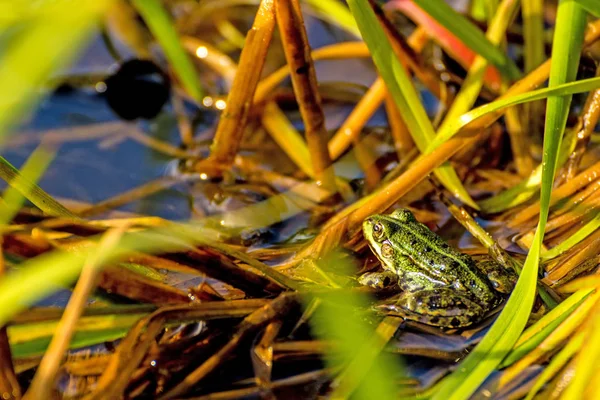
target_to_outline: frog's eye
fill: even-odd
[[[379,239],[383,237],[384,229],[383,230],[383,225],[380,223],[375,223],[372,228],[373,236],[375,239]]]

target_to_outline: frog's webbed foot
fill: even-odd
[[[385,305],[379,306],[390,314],[399,316],[409,320],[415,321],[429,325],[448,328],[453,328],[464,327],[479,321],[484,315],[486,311],[482,306],[472,300],[467,296],[447,288],[437,288],[408,293],[403,293],[394,303],[390,303],[388,299]]]
[[[394,273],[390,271],[384,271],[380,272],[369,272],[362,275],[358,278],[358,282],[362,285],[368,286],[377,289],[382,289],[390,287],[392,285],[397,284],[398,280],[398,276]]]

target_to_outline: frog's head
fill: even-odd
[[[410,223],[417,222],[414,216],[409,210],[403,209],[399,209],[388,215],[373,215],[365,219],[363,223],[363,234],[369,245],[378,258],[385,264],[393,263],[394,250],[390,239],[398,231],[403,229],[403,225]]]

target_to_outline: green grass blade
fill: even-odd
[[[74,336],[69,346],[70,349],[80,348],[108,341],[115,340],[124,336],[131,327],[141,318],[148,314],[126,314],[124,315],[113,315],[86,317],[81,318],[79,322]],[[18,358],[37,356],[43,354],[51,340],[59,321],[42,322],[13,325],[8,326],[8,333],[13,357]]]
[[[200,81],[194,65],[191,59],[183,48],[178,35],[170,18],[166,11],[158,0],[132,0],[133,4],[141,15],[160,44],[166,56],[187,92],[198,102],[201,103],[203,96],[203,91],[200,85]]]
[[[554,87],[540,89],[499,100],[483,105],[468,112],[455,119],[449,124],[448,129],[436,136],[434,140],[430,143],[427,149],[427,153],[431,152],[456,134],[462,129],[472,122],[490,113],[496,112],[512,106],[555,96],[563,96],[591,91],[600,87],[600,78],[591,78],[583,80],[561,84]]]
[[[0,86],[6,95],[0,103],[0,141],[11,127],[18,122],[20,117],[31,110],[39,99],[41,94],[39,89],[45,85],[54,72],[67,67],[97,26],[98,20],[108,8],[110,1],[77,2],[76,7],[71,0],[59,0],[36,4],[35,19],[20,20],[12,26],[15,33],[4,45],[0,60],[2,67],[0,71]],[[30,7],[34,7],[30,2]]]
[[[335,0],[305,0],[305,3],[309,5],[317,12],[320,18],[333,24],[337,25],[351,34],[357,37],[360,37],[360,32],[354,18],[346,6],[342,2]]]
[[[512,348],[528,319],[534,301],[537,278],[537,256],[540,250],[539,241],[535,241],[530,251],[531,256],[527,260],[514,290],[500,315],[483,339],[459,366],[455,372],[443,380],[437,393],[433,396],[433,400],[456,400],[469,398],[481,384],[500,363],[508,351]]]
[[[586,10],[590,13],[594,15],[595,17],[600,18],[600,3],[596,0],[576,0],[577,3]]]
[[[559,255],[568,250],[581,241],[597,230],[600,226],[600,213],[597,213],[592,220],[587,223],[580,229],[574,234],[551,249],[543,253],[542,254],[542,259],[547,260],[551,259]]]
[[[517,361],[523,356],[531,351],[549,335],[559,325],[568,317],[569,317],[574,310],[578,308],[592,291],[590,290],[580,290],[570,296],[556,307],[546,314],[539,320],[525,331],[521,336],[516,346],[507,356],[502,363],[501,368],[507,367]]]
[[[522,0],[522,12],[524,31],[524,45],[525,71],[530,72],[544,61],[545,54],[544,47],[544,31],[543,8],[543,0]]]
[[[480,21],[484,21],[488,19],[487,10],[487,0],[472,0],[471,4],[470,13],[471,17],[475,19]]]
[[[544,369],[537,379],[525,398],[525,400],[533,400],[539,391],[554,375],[560,371],[563,367],[579,350],[583,346],[584,336],[581,332],[572,337],[569,341],[560,351],[560,352],[553,357],[548,365]]]
[[[521,73],[516,65],[501,48],[491,43],[484,35],[481,30],[464,17],[458,13],[444,0],[413,0],[416,4],[434,18],[438,22],[460,39],[465,45],[497,67],[500,72],[504,74],[510,79],[514,80],[520,77]]]
[[[325,354],[325,361],[330,369],[339,370],[340,366],[344,370],[336,379],[334,391],[331,395],[331,399],[397,399],[399,388],[396,383],[403,374],[403,369],[397,358],[381,351],[387,342],[382,331],[378,329],[374,332],[374,325],[365,320],[358,311],[368,309],[373,301],[367,294],[347,291],[338,292],[333,291],[315,297],[307,295],[303,298],[307,309],[312,305],[317,304],[310,320],[313,332],[321,339],[335,343]],[[331,256],[342,270],[350,274],[354,272],[353,265],[338,258],[339,254]],[[388,338],[397,330],[397,325],[386,329]],[[328,260],[323,260],[322,266],[327,264]]]
[[[0,207],[0,226],[6,225],[11,221],[22,206],[26,197],[31,197],[31,189],[19,181],[30,182],[33,186],[41,177],[54,157],[55,152],[51,151],[47,151],[44,147],[40,146],[32,153],[23,166],[20,176],[16,176],[13,180],[8,181],[9,185],[3,196],[3,203]],[[26,186],[20,191],[16,188]]]
[[[503,211],[523,203],[539,192],[539,187],[542,180],[542,166],[540,163],[532,172],[528,177],[518,184],[490,198],[481,201],[480,205],[483,210],[488,213],[494,213]],[[572,130],[568,132],[567,136],[561,145],[559,156],[558,164],[561,165],[566,161],[575,147],[577,139],[575,135],[576,132]]]
[[[458,94],[449,109],[435,137],[429,145],[426,152],[430,152],[433,144],[450,136],[456,122],[461,120],[461,115],[471,109],[478,97],[482,87],[484,75],[488,65],[487,60],[481,56],[477,56],[469,69],[468,74]],[[506,30],[510,22],[512,21],[520,3],[515,0],[505,0],[494,14],[486,36],[492,44],[501,43],[506,34]]]
[[[500,315],[484,338],[459,366],[458,370],[445,379],[433,398],[439,400],[467,398],[471,396],[513,347],[526,324],[535,298],[540,251],[549,209],[550,197],[562,135],[564,131],[571,98],[570,96],[558,97],[554,96],[548,99],[542,168],[542,180],[539,223],[523,269],[514,290]],[[561,0],[558,9],[553,53],[562,57],[553,57],[549,87],[574,80],[582,47],[585,24],[585,12],[571,0]]]
[[[378,70],[394,100],[419,150],[423,152],[435,135],[433,127],[409,76],[395,55],[387,38],[368,2],[355,0],[349,0],[348,3]],[[436,175],[448,189],[464,202],[472,207],[478,207],[466,191],[455,172],[449,164],[445,164],[435,170]]]
[[[4,180],[10,185],[11,189],[17,192],[22,196],[26,198],[43,211],[49,215],[67,217],[77,219],[78,217],[72,213],[34,183],[24,176],[4,158],[0,156],[0,178]],[[15,207],[9,203],[9,209],[5,209],[5,214],[0,217],[0,219],[9,217],[14,214],[15,210],[10,207]],[[9,192],[4,200],[17,201],[14,192]],[[39,160],[41,162],[50,162],[46,161]]]

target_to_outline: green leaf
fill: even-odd
[[[600,213],[596,213],[593,219],[587,223],[574,234],[551,249],[547,251],[542,253],[542,259],[547,260],[551,259],[559,255],[568,250],[581,241],[597,230],[600,226]]]
[[[79,321],[73,339],[70,343],[69,348],[73,349],[80,348],[108,341],[112,341],[124,336],[131,327],[141,318],[148,314],[127,314],[123,315],[111,315],[87,317],[82,317]],[[13,325],[8,326],[8,333],[13,357],[20,358],[36,356],[43,354],[51,340],[59,321],[48,321]]]
[[[204,96],[194,64],[182,46],[177,32],[169,15],[158,0],[132,0],[133,4],[144,19],[150,29],[160,44],[166,56],[187,92],[200,104]]]
[[[5,194],[4,200],[8,201],[8,207],[0,216],[0,223],[7,223],[18,209],[13,207],[20,205],[21,201],[16,196],[17,191],[22,196],[26,198],[43,211],[49,215],[78,219],[78,217],[63,206],[25,176],[21,175],[21,173],[5,159],[0,156],[0,177],[10,185],[11,190]],[[47,154],[39,154],[31,161],[35,164],[40,163],[46,163],[50,160],[42,160],[41,157],[47,157]],[[28,166],[26,169],[33,175],[27,174],[35,180],[38,173],[42,173],[44,169],[32,172]],[[43,165],[33,165],[41,168]]]
[[[570,104],[570,96],[548,98],[542,167],[542,183],[540,205],[540,218],[533,242],[516,286],[502,312],[483,339],[460,365],[457,370],[444,380],[433,398],[440,400],[469,398],[501,362],[517,341],[527,322],[535,297],[540,251],[549,209],[550,197],[560,145]],[[550,87],[573,80],[576,74],[583,41],[583,35],[586,22],[583,10],[572,0],[561,0],[559,4],[552,54],[562,56],[552,58],[552,69],[550,75]]]
[[[599,0],[576,0],[577,3],[586,10],[590,13],[594,15],[595,17],[600,18],[600,2],[597,1]]]
[[[395,333],[401,320],[395,319],[389,323],[385,320],[374,330],[375,324],[365,319],[361,310],[368,309],[374,300],[364,293],[333,290],[316,296],[308,295],[303,297],[307,312],[311,313],[310,321],[313,332],[322,340],[335,343],[335,346],[329,346],[325,354],[325,361],[329,367],[335,370],[343,368],[343,372],[336,377],[335,388],[330,398],[335,399],[355,398],[360,399],[397,399],[399,388],[396,382],[403,376],[403,368],[397,357],[391,356],[382,351],[390,337]],[[319,266],[329,265],[334,259],[337,267],[351,275],[354,271],[353,265],[341,258],[341,254],[330,254],[327,259],[321,261]]]
[[[351,34],[357,37],[360,37],[360,32],[354,18],[345,5],[341,2],[337,0],[306,0],[303,2],[311,6],[322,19],[329,22],[337,25]]]
[[[566,83],[551,87],[540,89],[525,93],[494,101],[474,109],[464,114],[450,123],[448,130],[445,131],[443,135],[437,135],[427,148],[427,153],[430,153],[442,144],[455,135],[462,129],[472,122],[490,113],[496,112],[512,106],[555,96],[562,96],[591,91],[600,88],[600,78],[592,78]]]
[[[568,318],[573,311],[578,308],[592,291],[590,290],[580,290],[570,296],[556,307],[546,314],[539,320],[525,331],[519,340],[520,344],[518,342],[516,347],[509,353],[502,363],[501,367],[504,368],[516,362],[523,356],[531,351],[547,337],[559,325],[567,318]]]
[[[534,240],[534,245],[530,250],[530,257],[528,257],[515,288],[503,310],[488,332],[482,340],[460,365],[456,371],[443,380],[437,393],[433,396],[433,400],[456,400],[469,398],[503,359],[507,352],[513,347],[528,319],[535,295],[535,288],[537,280],[537,256],[540,249],[538,241]]]
[[[488,65],[487,60],[481,56],[477,56],[468,71],[468,74],[462,85],[460,90],[447,112],[445,117],[437,132],[436,136],[429,145],[426,151],[427,153],[431,147],[432,143],[436,143],[441,138],[447,137],[453,131],[455,122],[460,120],[463,113],[471,109],[474,103],[475,103],[483,85],[483,78]],[[494,14],[490,23],[486,36],[492,43],[501,43],[506,35],[506,30],[518,9],[519,2],[515,1],[503,1]]]
[[[53,73],[68,66],[96,27],[99,19],[108,8],[112,1],[101,1],[79,2],[75,5],[72,0],[57,0],[35,3],[27,2],[31,12],[14,15],[14,19],[9,19],[13,34],[6,38],[0,58],[0,86],[6,95],[0,105],[0,143],[11,126],[18,122],[20,117],[31,110],[39,100],[42,93],[40,89],[46,84]]]
[[[533,400],[535,396],[543,386],[555,376],[579,350],[583,345],[584,341],[584,337],[583,333],[578,333],[561,349],[559,353],[555,355],[537,378],[534,384],[525,398],[525,400]]]
[[[521,76],[521,73],[516,65],[501,48],[491,43],[485,36],[482,31],[467,19],[458,13],[444,0],[413,0],[416,4],[434,18],[438,22],[455,35],[467,46],[476,53],[495,65],[501,73],[505,74],[509,79],[516,80]]]
[[[409,76],[395,55],[385,34],[368,2],[355,0],[349,0],[348,3],[377,68],[396,104],[419,150],[423,152],[436,135],[426,112]],[[453,168],[447,162],[434,171],[436,175],[447,188],[465,203],[474,208],[478,208],[465,189]]]

